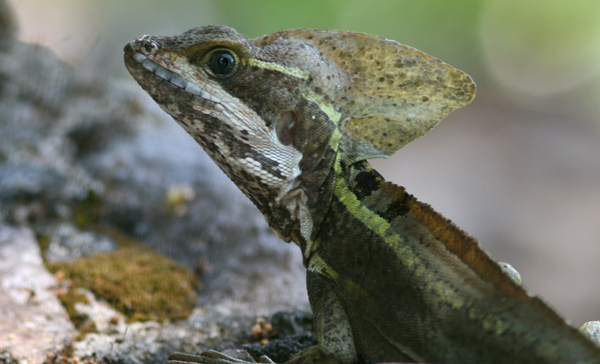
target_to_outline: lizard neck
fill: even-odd
[[[409,269],[425,258],[419,256],[424,252],[429,255],[428,259],[444,262],[449,259],[460,261],[466,271],[510,294],[519,296],[524,295],[524,290],[505,275],[499,266],[479,245],[478,241],[457,227],[452,222],[433,210],[430,206],[419,201],[402,187],[387,181],[365,161],[349,164],[339,157],[335,163],[335,180],[330,205],[312,239],[303,250],[306,265],[315,251],[329,248],[325,244],[331,245],[367,242],[374,240],[379,240],[388,246],[390,250],[402,257],[404,263]],[[338,239],[340,229],[351,229],[354,242],[343,242]]]

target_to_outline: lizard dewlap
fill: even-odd
[[[600,349],[538,298],[531,296],[479,247],[478,242],[397,185],[385,181],[366,161],[370,158],[386,158],[416,138],[421,137],[449,113],[468,104],[475,96],[475,85],[468,75],[423,52],[380,37],[343,31],[303,29],[285,30],[250,40],[229,27],[207,25],[173,37],[144,36],[125,45],[125,64],[132,75],[150,96],[186,130],[260,210],[273,230],[284,240],[299,245],[307,271],[307,284],[318,344],[293,356],[287,363],[354,363],[360,358],[370,362],[477,363],[600,363]],[[170,363],[239,363],[236,359],[211,351],[199,355],[173,354]]]

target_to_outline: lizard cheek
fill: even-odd
[[[288,145],[292,144],[295,138],[298,123],[298,119],[296,113],[292,111],[283,111],[279,116],[276,127],[277,136],[280,142],[284,145]]]

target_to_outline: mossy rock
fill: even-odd
[[[174,261],[147,248],[137,246],[121,248],[115,251],[82,258],[69,263],[62,262],[48,263],[48,268],[54,272],[63,272],[66,278],[71,280],[74,286],[86,288],[99,297],[103,298],[132,321],[179,319],[188,317],[195,306],[197,297],[195,289],[198,285],[198,280],[192,271],[178,264]]]

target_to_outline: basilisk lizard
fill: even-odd
[[[528,294],[489,257],[472,237],[398,186],[386,181],[365,161],[370,158],[386,158],[411,141],[423,135],[450,112],[471,102],[476,88],[469,76],[422,52],[381,37],[341,31],[300,29],[282,31],[250,40],[229,27],[206,26],[172,37],[144,36],[125,45],[125,65],[140,85],[198,142],[229,177],[262,212],[272,229],[284,240],[299,245],[307,271],[307,286],[318,344],[292,357],[287,363],[353,363],[360,359],[375,362],[488,363],[600,363],[600,349],[539,299]],[[236,359],[211,351],[199,355],[173,354],[168,363],[235,363]]]

